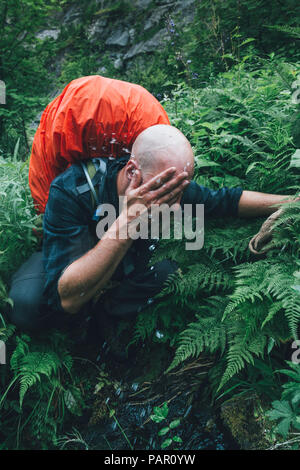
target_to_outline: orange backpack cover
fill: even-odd
[[[39,126],[34,137],[29,167],[29,184],[37,213],[44,213],[47,202],[50,185],[53,179],[76,161],[98,157],[117,157],[125,153],[130,153],[133,143],[138,135],[145,129],[156,124],[170,124],[167,114],[158,101],[145,89],[139,85],[95,75],[75,79],[66,86],[60,95],[53,100],[43,112]]]

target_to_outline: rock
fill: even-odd
[[[114,68],[118,70],[122,68],[123,66],[123,60],[121,58],[117,58],[114,62]]]
[[[58,29],[52,29],[50,30],[44,30],[38,33],[36,36],[38,39],[43,40],[47,38],[52,38],[55,40],[57,39],[60,33],[60,30]]]
[[[266,449],[267,444],[264,432],[263,419],[258,419],[255,416],[255,410],[257,407],[256,398],[237,397],[221,405],[221,418],[224,424],[229,430],[232,436],[238,444],[241,449],[246,450],[251,450]]]
[[[97,71],[96,74],[100,74],[100,75],[108,73],[107,72],[107,68],[104,66],[100,67]]]
[[[107,24],[107,18],[103,17],[97,20],[92,24],[91,24],[87,30],[87,34],[88,38],[91,42],[96,42],[94,41],[98,40],[99,36],[102,38],[105,28]]]
[[[168,38],[167,33],[165,29],[161,29],[163,30],[158,31],[152,38],[147,41],[138,43],[132,46],[129,50],[124,56],[124,60],[127,60],[132,58],[140,54],[141,54],[154,51],[165,42]]]
[[[123,46],[123,47],[127,45],[129,41],[129,34],[128,30],[123,30],[120,28],[119,28],[106,40],[105,44],[110,45],[119,46]]]
[[[79,24],[81,20],[81,9],[79,5],[73,5],[67,10],[63,17],[63,23],[68,23]]]
[[[143,9],[147,9],[150,4],[151,4],[152,0],[138,0],[135,2],[137,7]]]
[[[144,27],[144,30],[148,30],[153,27],[157,25],[161,20],[162,19],[164,14],[168,11],[169,7],[166,5],[164,6],[163,6],[156,8],[147,20]]]
[[[133,42],[135,37],[136,32],[134,28],[131,28],[128,33],[129,33],[130,41]]]

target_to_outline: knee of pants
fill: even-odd
[[[157,284],[162,286],[167,279],[170,274],[174,274],[177,269],[178,269],[178,265],[175,261],[167,259],[165,259],[161,261],[154,264],[154,269],[153,269],[155,276],[155,277]]]
[[[43,286],[44,286],[43,278],[35,279],[31,278],[29,279],[18,279],[13,284],[10,291],[9,296],[13,301],[13,307],[7,313],[10,321],[20,329],[33,331],[38,328],[41,315],[40,310],[42,299]]]

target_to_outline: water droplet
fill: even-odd
[[[116,421],[113,421],[111,426],[113,431],[116,429],[117,425]]]
[[[160,339],[164,337],[164,334],[158,330],[156,330],[155,335],[158,339]]]
[[[117,387],[117,391],[116,389],[115,393],[118,397],[119,394],[120,396],[121,390],[120,386],[118,389]]]
[[[152,266],[151,265],[150,270],[153,270],[154,268],[154,266]]]
[[[107,397],[105,401],[105,405],[106,404],[110,401],[110,397]]]
[[[154,246],[156,245],[150,245],[149,247],[149,251],[154,251],[156,247]]]
[[[133,383],[131,387],[135,392],[138,388],[139,384],[137,383]]]
[[[147,304],[152,304],[154,300],[151,298],[150,297],[147,301]]]

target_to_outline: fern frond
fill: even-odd
[[[227,382],[235,375],[241,371],[247,363],[254,364],[254,356],[263,356],[267,340],[266,334],[261,333],[256,333],[254,337],[250,340],[246,342],[244,339],[243,335],[238,335],[234,337],[228,351],[227,358],[227,366],[219,386],[218,390],[220,390],[224,385]]]

